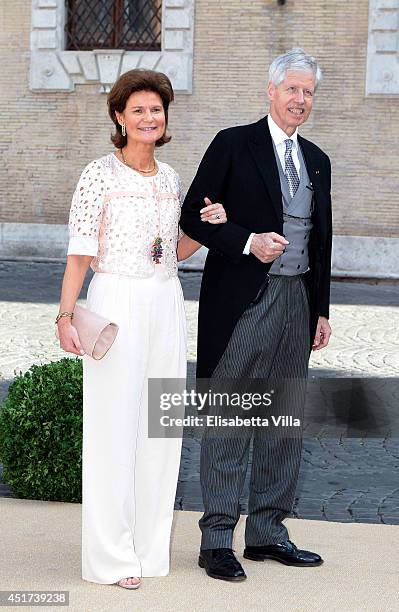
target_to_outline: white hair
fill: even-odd
[[[309,55],[299,48],[295,48],[274,59],[269,68],[269,81],[278,86],[285,79],[287,70],[292,70],[310,72],[315,76],[315,88],[316,90],[322,79],[322,72],[315,59],[315,58]]]

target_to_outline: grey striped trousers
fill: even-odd
[[[202,535],[201,548],[231,548],[234,528],[239,519],[239,500],[246,476],[251,438],[253,435],[253,455],[245,536],[245,545],[256,546],[280,543],[288,538],[288,532],[282,521],[291,513],[299,471],[302,447],[302,435],[289,436],[264,435],[260,428],[247,428],[238,436],[218,436],[212,428],[205,428],[201,445],[200,478],[205,512],[199,522]],[[237,378],[257,378],[267,380],[290,378],[288,404],[285,414],[303,415],[309,355],[309,307],[307,291],[303,276],[270,276],[270,281],[260,301],[249,306],[239,319],[224,353],[213,374],[212,379]]]

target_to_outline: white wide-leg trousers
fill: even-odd
[[[96,272],[89,286],[87,308],[110,318],[120,326],[114,345],[100,362],[84,355],[82,491],[82,579],[98,583],[110,584],[128,576],[166,576],[169,571],[169,546],[175,496],[180,461],[181,439],[148,438],[147,431],[148,378],[186,378],[186,322],[182,289],[177,277],[168,278],[162,264],[156,266],[154,277],[142,279]]]

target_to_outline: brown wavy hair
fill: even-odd
[[[127,143],[127,136],[123,136],[121,127],[116,116],[115,111],[121,113],[125,110],[127,101],[131,94],[141,91],[146,91],[153,92],[159,95],[162,101],[165,117],[165,131],[162,137],[156,141],[156,146],[162,146],[170,141],[171,137],[166,135],[166,131],[168,124],[168,111],[169,105],[174,99],[174,92],[169,78],[163,73],[151,70],[137,68],[129,71],[121,75],[112,88],[107,98],[108,112],[110,117],[116,127],[116,132],[111,136],[111,140],[115,147],[119,149],[123,148]]]

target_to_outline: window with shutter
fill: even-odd
[[[161,50],[161,22],[162,4],[161,0],[67,0],[66,5],[67,10],[65,30],[66,38],[66,49],[73,50],[116,49],[155,51]]]

